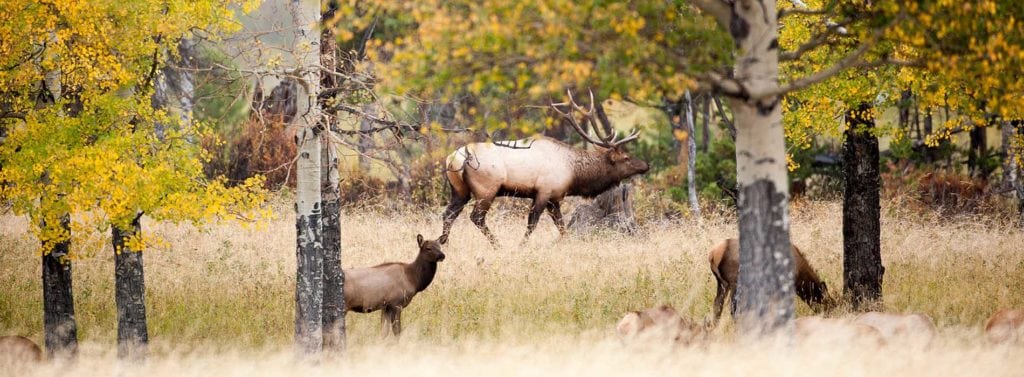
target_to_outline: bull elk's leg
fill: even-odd
[[[455,193],[453,188],[452,196],[448,205],[443,215],[443,230],[442,235],[448,235],[452,225],[470,199],[469,195],[462,196]]]
[[[538,196],[534,199],[531,210],[528,216],[528,222],[527,229],[522,242],[525,243],[536,227],[540,217],[548,205],[549,201],[546,197]]]
[[[489,240],[494,247],[498,247],[498,243],[496,237],[491,232],[487,226],[485,221],[486,219],[486,215],[493,201],[493,197],[489,199],[478,197],[478,199],[471,214],[471,220]]]
[[[558,201],[552,200],[547,203],[547,209],[553,221],[557,227],[561,235],[563,236],[567,234],[566,228],[564,223],[562,214],[560,208],[560,202]]]

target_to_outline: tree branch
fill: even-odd
[[[825,31],[815,35],[809,40],[798,47],[795,51],[785,52],[780,52],[779,57],[779,61],[790,61],[799,59],[807,52],[808,52],[829,42],[827,38],[834,34],[844,35],[844,33],[840,31],[845,29],[845,25],[852,23],[853,19],[848,19],[838,23],[829,23]]]
[[[732,14],[730,5],[723,0],[692,0],[692,3],[698,8],[714,17],[721,26],[728,31],[732,15]]]
[[[822,9],[791,8],[782,9],[777,12],[777,20],[780,20],[787,16],[796,14],[803,15],[823,15],[827,14],[826,10]]]
[[[873,45],[870,43],[862,43],[857,49],[829,68],[819,71],[807,76],[794,80],[787,84],[778,86],[767,90],[750,92],[749,99],[758,99],[781,95],[790,92],[803,89],[809,86],[827,79],[847,68],[857,66],[861,58],[869,49]]]

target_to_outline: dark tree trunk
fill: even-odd
[[[984,165],[983,159],[987,153],[986,127],[974,126],[969,132],[969,136],[970,148],[968,154],[968,170],[970,175],[984,179],[987,179],[988,172]]]
[[[910,120],[911,114],[912,92],[909,90],[903,90],[901,94],[900,100],[897,106],[898,108],[898,126],[900,130],[907,130],[907,134],[911,134]]]
[[[851,302],[855,310],[867,310],[875,307],[882,300],[882,283],[884,271],[882,264],[880,250],[880,203],[879,199],[880,187],[878,138],[872,133],[875,122],[869,105],[863,103],[859,108],[846,114],[847,128],[845,132],[844,153],[843,161],[845,180],[843,215],[844,256],[843,260],[844,274],[844,294]]]
[[[131,221],[130,229],[120,229],[116,226],[112,228],[112,241],[115,254],[115,297],[118,321],[118,332],[117,341],[119,358],[130,360],[144,360],[148,352],[148,335],[145,302],[145,289],[142,250],[131,250],[126,241],[140,232],[140,215]]]
[[[70,241],[65,241],[55,245],[49,252],[42,256],[43,309],[44,313],[44,342],[47,355],[52,359],[74,359],[77,355],[78,344],[73,295],[72,274],[72,263],[67,257],[69,249]],[[65,215],[61,220],[61,227],[70,232],[69,216]]]
[[[321,162],[321,200],[323,207],[322,229],[323,245],[323,295],[322,316],[323,338],[322,349],[329,353],[339,353],[345,349],[345,310],[343,290],[343,272],[341,262],[340,220],[338,159],[335,147],[328,137],[322,141]],[[329,71],[336,71],[339,67],[336,58],[338,50],[337,41],[332,28],[328,25],[321,32],[321,48],[320,61],[322,66]],[[338,77],[331,72],[320,72],[320,82],[322,90],[332,91],[338,87],[339,83]],[[321,21],[333,20],[337,5],[335,2],[326,2],[322,8]],[[320,119],[326,119],[328,124],[322,125],[324,129],[334,131],[337,120],[337,113]]]

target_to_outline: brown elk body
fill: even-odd
[[[707,329],[681,316],[672,308],[666,305],[662,305],[657,307],[628,312],[618,323],[616,327],[616,331],[622,341],[635,342],[639,341],[644,343],[669,341],[684,345],[693,345],[702,343],[707,340]]]
[[[870,326],[878,331],[888,343],[901,343],[907,345],[913,345],[926,348],[932,341],[936,334],[934,325],[930,317],[924,314],[918,313],[899,314],[895,313],[867,312],[861,314],[854,318],[854,323]]]
[[[985,327],[985,333],[990,342],[998,344],[1003,343],[1024,343],[1024,309],[1003,309],[993,314],[988,320]]]
[[[717,322],[721,315],[726,297],[731,295],[735,290],[737,284],[739,272],[739,244],[737,239],[728,239],[713,247],[709,252],[709,259],[711,270],[717,282],[717,288],[713,311],[713,321]],[[828,297],[827,286],[806,260],[795,244],[792,248],[795,274],[794,281],[797,295],[815,310],[832,303]],[[730,313],[735,313],[735,299],[733,298],[730,305]]]
[[[382,335],[386,336],[390,333],[400,336],[401,328],[400,318],[402,309],[409,305],[415,295],[428,287],[433,280],[437,269],[437,263],[446,259],[440,247],[447,242],[447,236],[442,236],[437,240],[424,240],[422,235],[418,235],[419,252],[413,263],[386,263],[371,267],[344,270],[344,294],[346,310],[364,313],[382,310],[381,321]]]
[[[31,340],[22,336],[0,336],[0,367],[7,367],[21,365],[30,365],[42,361],[42,349]]]
[[[650,168],[645,161],[633,158],[624,150],[623,145],[638,138],[637,131],[620,140],[615,140],[615,134],[595,138],[589,135],[572,115],[562,112],[582,137],[599,148],[595,150],[578,149],[555,139],[543,136],[511,142],[473,143],[458,149],[446,158],[446,175],[451,191],[451,198],[443,216],[443,235],[449,234],[451,226],[471,198],[477,198],[470,219],[493,244],[497,245],[497,240],[486,225],[486,214],[496,197],[505,196],[533,199],[524,240],[533,232],[542,213],[547,210],[562,235],[566,232],[560,205],[565,196],[594,197],[632,176],[644,173]],[[582,112],[597,131],[598,119],[610,129],[605,117],[595,117],[593,96],[589,111],[579,108],[569,95],[573,110]],[[559,112],[558,105],[551,105]]]
[[[877,347],[884,346],[886,342],[884,336],[876,329],[870,326],[845,319],[833,318],[826,318],[818,316],[799,317],[795,321],[795,334],[798,341],[805,346],[816,346],[833,347],[843,345],[860,345]]]

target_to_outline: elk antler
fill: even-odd
[[[593,92],[589,90],[590,102],[587,109],[585,109],[576,103],[573,97],[571,90],[567,90],[567,93],[569,102],[556,103],[552,103],[551,106],[555,111],[568,120],[578,134],[588,142],[606,148],[613,148],[638,138],[639,131],[634,129],[629,136],[619,140],[616,140],[617,135],[613,128],[602,115],[603,111],[599,114],[595,114],[595,102]],[[589,122],[593,127],[597,135],[597,139],[590,135],[571,113],[575,111],[580,112],[583,117],[585,123]],[[599,122],[608,128],[612,130],[611,135],[603,135],[600,130]],[[562,110],[558,107],[567,105],[571,106],[568,112]]]

